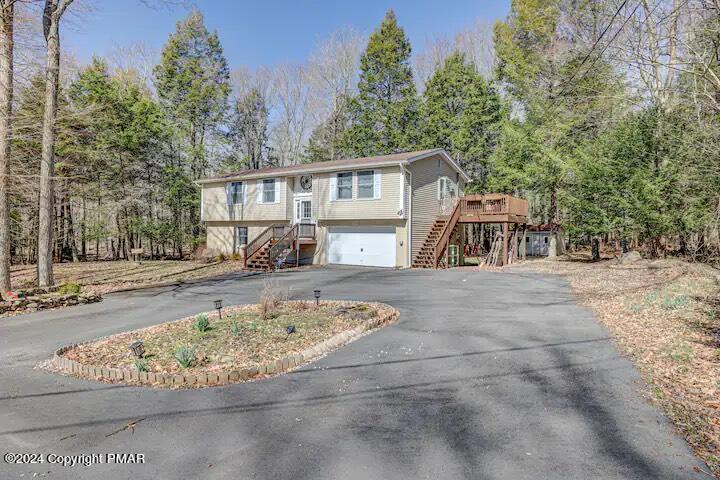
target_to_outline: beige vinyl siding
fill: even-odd
[[[209,222],[207,225],[207,248],[209,253],[216,255],[221,253],[228,255],[235,253],[233,249],[235,245],[234,238],[234,226],[244,226],[248,227],[248,242],[253,240],[269,226],[274,222]],[[241,250],[237,248],[237,254]]]
[[[293,196],[287,194],[285,177],[276,178],[276,195],[280,201],[274,203],[258,204],[257,197],[257,180],[245,180],[245,204],[228,206],[225,190],[225,182],[215,183],[206,183],[202,185],[202,206],[203,210],[202,215],[203,220],[207,222],[228,221],[254,221],[271,220],[285,222],[289,220],[288,210],[293,208],[288,206],[288,198]]]
[[[357,175],[353,175],[353,200],[330,200],[330,193],[331,178],[336,173],[323,173],[315,174],[313,185],[313,207],[315,211],[315,216],[319,221],[328,220],[337,220],[350,219],[354,220],[373,219],[399,219],[398,211],[402,208],[400,200],[401,178],[400,168],[396,166],[371,169],[347,170],[354,172],[368,170],[379,170],[381,174],[381,199],[358,199]]]
[[[411,198],[411,211],[412,259],[417,254],[424,243],[433,224],[440,213],[440,204],[438,200],[438,179],[444,176],[448,177],[452,183],[460,183],[458,191],[462,192],[464,184],[456,170],[449,165],[439,154],[413,163],[408,168],[412,175]]]

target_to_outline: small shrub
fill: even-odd
[[[259,303],[259,315],[262,320],[266,320],[275,316],[277,310],[288,298],[288,294],[280,289],[279,284],[266,280],[265,280]]]
[[[643,311],[645,307],[643,306],[645,305],[637,304],[632,304],[629,309],[631,313],[639,313]]]
[[[187,368],[194,364],[196,359],[196,349],[197,348],[193,347],[182,346],[174,351],[173,356],[179,365],[183,368]]]
[[[233,253],[230,257],[230,259],[234,261],[238,261],[242,260],[243,257],[242,256],[240,253]]]
[[[235,337],[239,337],[241,333],[241,328],[237,321],[233,320],[230,326],[230,330],[231,334]]]
[[[650,305],[656,302],[659,296],[658,292],[656,290],[645,295],[644,300],[645,305]]]
[[[77,283],[70,282],[62,285],[58,288],[58,293],[62,295],[75,294],[79,294],[82,289],[81,285]]]
[[[662,305],[663,309],[670,310],[674,310],[683,308],[688,305],[689,301],[687,296],[682,295],[675,297],[668,297],[664,299]]]
[[[225,254],[223,253],[221,253],[216,256],[216,260],[219,262],[223,262],[226,261],[227,258]]]
[[[205,332],[209,330],[210,326],[208,318],[206,314],[201,314],[196,317],[196,319],[192,327],[200,332]]]
[[[148,363],[146,360],[142,359],[135,359],[134,364],[135,368],[140,372],[147,372],[148,370]]]

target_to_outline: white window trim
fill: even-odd
[[[257,202],[259,205],[280,204],[280,198],[281,180],[277,178],[265,178],[261,179],[258,179],[256,183],[257,194],[256,197]],[[275,193],[273,202],[264,202],[264,181],[273,179]]]
[[[353,202],[356,198],[356,180],[357,174],[353,171],[335,172],[330,178],[330,201],[335,202]],[[338,198],[338,179],[340,174],[346,174],[351,173],[351,180],[350,184],[351,192],[351,197],[346,199],[342,199]]]
[[[382,197],[381,193],[382,185],[382,171],[379,169],[369,169],[365,170],[358,170],[355,172],[356,182],[356,189],[357,193],[354,198],[358,201],[365,201],[380,200]],[[359,183],[360,175],[358,175],[363,172],[372,172],[373,192],[373,197],[360,197],[360,187]]]

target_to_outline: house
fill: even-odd
[[[201,187],[201,219],[207,227],[207,249],[216,254],[242,254],[249,267],[267,268],[276,263],[344,264],[391,267],[409,267],[420,254],[439,215],[448,214],[457,203],[457,197],[461,194],[469,178],[443,149],[435,149],[385,155],[243,171],[203,179],[198,182]]]

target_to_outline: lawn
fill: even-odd
[[[139,339],[144,342],[145,351],[143,368],[152,373],[180,373],[191,374],[230,371],[261,364],[303,351],[341,333],[359,326],[366,321],[394,311],[386,305],[372,303],[325,301],[318,306],[313,301],[278,301],[276,306],[244,305],[226,308],[221,320],[214,312],[120,334],[78,346],[64,353],[66,357],[84,364],[101,365],[111,368],[137,368],[136,360],[128,346]],[[191,360],[183,366],[176,356],[182,348]],[[288,326],[294,327],[292,333],[288,333]]]
[[[244,264],[240,261],[229,261],[208,263],[200,261],[158,260],[154,261],[144,261],[140,264],[126,261],[109,261],[66,263],[60,263],[53,265],[56,284],[77,283],[83,286],[83,291],[102,294],[122,289],[158,283],[184,281],[215,276],[242,270]],[[35,265],[18,265],[11,268],[11,280],[14,289],[28,288],[35,285],[36,279]]]
[[[674,259],[649,261],[645,260],[625,265],[619,265],[615,259],[592,263],[583,255],[561,257],[558,261],[537,260],[510,267],[506,272],[531,271],[566,275],[578,300],[592,309],[611,333],[622,352],[634,361],[648,385],[649,396],[662,407],[694,449],[708,464],[715,475],[720,478],[720,278],[718,270],[704,264],[693,264]]]

